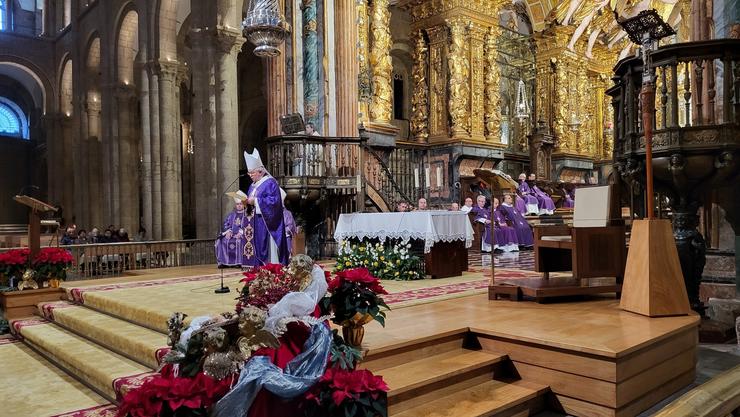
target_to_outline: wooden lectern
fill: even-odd
[[[40,213],[51,211],[57,212],[57,208],[29,196],[23,195],[15,195],[14,200],[19,203],[29,207],[29,216],[28,231],[30,255],[30,259],[33,259],[40,249],[40,228],[41,224]]]

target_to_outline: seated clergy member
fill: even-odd
[[[283,204],[279,186],[277,182],[266,170],[261,160],[259,152],[255,149],[251,155],[244,151],[245,160],[250,178],[252,182],[247,193],[248,197],[247,204],[253,206],[255,215],[254,222],[254,243],[256,256],[261,265],[271,263],[287,265],[289,258],[289,253],[284,223]]]
[[[257,259],[255,255],[253,236],[253,218],[252,213],[248,212],[246,203],[248,196],[240,190],[236,192],[226,194],[234,199],[234,210],[226,216],[223,223],[222,232],[215,242],[215,246],[217,262],[219,266],[257,266]]]
[[[422,197],[418,201],[418,206],[417,210],[427,210],[428,208],[426,199]]]
[[[485,230],[481,239],[481,251],[487,253],[491,252],[492,246],[491,226],[492,222],[491,210],[485,207],[486,203],[486,197],[481,195],[477,197],[477,205],[471,209],[471,213],[474,213],[475,217],[475,221],[485,225]]]
[[[511,252],[520,250],[516,231],[513,227],[507,225],[505,214],[498,208],[500,207],[498,198],[494,198],[493,203],[494,213],[493,217],[494,235],[495,239],[493,247],[495,251]]]
[[[536,183],[535,184],[536,177],[534,173],[529,174],[529,180],[531,183],[531,189],[538,201],[540,215],[551,215],[554,213],[555,207],[554,203],[550,196],[546,193],[540,190]]]
[[[460,211],[459,203],[455,202],[452,202],[449,211]]]
[[[463,211],[465,213],[470,213],[473,208],[473,199],[469,197],[465,199],[463,207],[462,206],[460,210]]]
[[[513,200],[511,194],[506,194],[504,197],[504,202],[497,208],[503,213],[505,218],[515,229],[519,246],[524,247],[532,247],[534,243],[533,233],[531,228],[524,217],[513,205]]]
[[[519,206],[519,210],[522,215],[530,215],[528,214],[539,215],[539,203],[537,198],[534,194],[526,180],[528,178],[524,172],[519,175],[519,183],[518,192],[521,196],[524,201],[524,206],[527,211],[521,211],[521,205]]]

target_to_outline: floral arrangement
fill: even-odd
[[[296,255],[288,266],[269,265],[244,273],[244,285],[237,302],[236,313],[224,313],[211,317],[196,317],[186,326],[186,314],[177,312],[168,320],[170,352],[163,358],[164,363],[160,373],[125,395],[119,408],[119,416],[195,416],[218,415],[225,410],[232,413],[246,401],[251,415],[266,417],[277,411],[274,407],[294,407],[292,415],[299,415],[299,409],[316,416],[351,416],[347,412],[354,410],[373,411],[372,415],[386,416],[386,386],[380,377],[355,369],[361,353],[343,343],[342,338],[329,332],[325,317],[319,316],[315,300],[321,300],[328,286],[325,273],[306,255]],[[313,361],[306,359],[305,367],[302,359],[300,368],[314,367],[314,378],[292,402],[276,404],[269,390],[264,396],[265,387],[247,401],[249,384],[256,383],[255,375],[277,367],[288,373],[286,365],[300,355],[314,355],[320,350],[317,336],[324,335],[325,356],[315,356]],[[376,290],[382,290],[377,281],[355,272],[357,281]]]
[[[386,247],[380,243],[373,244],[368,242],[353,243],[341,241],[334,271],[342,271],[348,269],[364,267],[369,269],[374,276],[381,279],[404,280],[416,280],[424,278],[424,274],[420,267],[421,263],[419,257],[410,253],[410,243],[395,242]]]
[[[49,277],[63,280],[66,279],[66,271],[74,262],[74,258],[70,252],[61,248],[46,247],[48,248],[42,248],[32,261],[32,266],[40,277],[45,278]]]
[[[0,253],[0,275],[4,275],[6,278],[15,276],[19,278],[28,265],[30,250],[26,248],[23,249],[16,249]]]
[[[321,300],[320,305],[324,313],[333,312],[332,322],[344,326],[354,326],[363,325],[374,319],[384,326],[386,314],[381,308],[390,309],[379,295],[388,294],[379,281],[367,268],[355,268],[334,273],[335,277],[329,283],[328,290],[331,294]]]

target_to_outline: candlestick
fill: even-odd
[[[419,188],[419,170],[418,168],[414,168],[414,184],[415,188]]]
[[[437,173],[436,171],[437,179],[437,187],[440,188],[442,187],[442,169],[441,167],[437,167]]]
[[[430,175],[430,169],[431,168],[427,167],[425,169],[425,185],[426,187],[430,187],[431,186]]]

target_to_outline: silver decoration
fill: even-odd
[[[285,20],[282,10],[281,11],[277,0],[252,0],[250,7],[242,24],[244,36],[248,39],[256,46],[254,54],[261,57],[274,57],[280,54],[279,47],[283,42],[290,30],[289,26]]]

